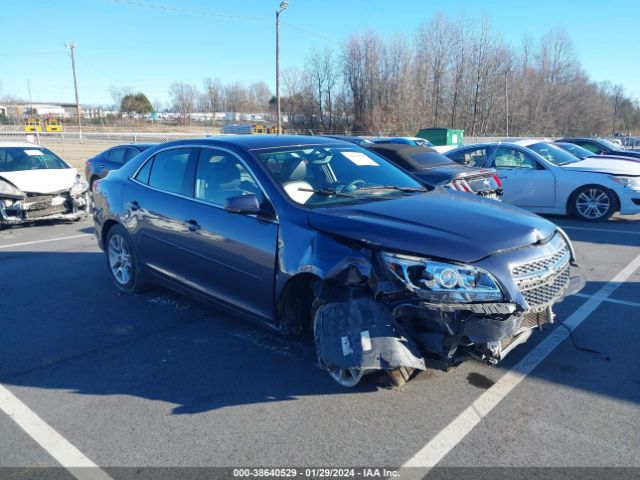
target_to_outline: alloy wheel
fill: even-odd
[[[358,384],[365,372],[361,369],[349,368],[351,369],[330,369],[329,373],[334,380],[341,385],[349,388],[354,386]]]
[[[611,207],[611,201],[608,194],[600,188],[588,188],[580,193],[576,198],[575,207],[577,212],[583,217],[588,219],[595,220],[604,217],[608,212]]]
[[[120,234],[115,234],[110,238],[108,249],[109,264],[113,275],[117,282],[122,285],[128,284],[132,275],[132,257],[127,243]]]

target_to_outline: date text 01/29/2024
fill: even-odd
[[[304,478],[396,478],[400,476],[399,472],[395,469],[381,468],[306,468],[302,469],[292,468],[235,468],[233,471],[233,477],[241,478],[260,477],[293,478],[301,477]]]

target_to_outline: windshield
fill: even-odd
[[[256,156],[267,168],[275,182],[280,185],[289,198],[299,204],[309,207],[382,199],[390,196],[405,195],[418,191],[426,191],[425,187],[408,175],[379,156],[355,145],[349,146],[337,146],[322,145],[320,146],[301,146],[254,151]]]
[[[48,149],[34,145],[33,147],[8,147],[0,148],[0,172],[7,172],[31,170],[54,169],[65,169],[70,168],[64,161]]]
[[[603,145],[607,147],[608,149],[613,151],[624,152],[625,150],[617,144],[608,140],[604,139],[598,139],[598,142]]]
[[[582,159],[594,156],[597,154],[580,146],[575,144],[569,143],[562,143],[557,143],[556,145],[572,154],[577,157]]]
[[[578,162],[580,161],[580,159],[568,152],[555,145],[545,142],[542,142],[529,145],[527,147],[540,155],[546,160],[556,165],[565,165]]]

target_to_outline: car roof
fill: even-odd
[[[18,142],[4,141],[0,141],[0,148],[47,148],[40,145],[27,142]]]
[[[380,143],[372,145],[368,145],[366,148],[368,149],[384,151],[402,152],[407,154],[424,152],[439,153],[433,149],[428,147],[408,145],[408,144],[381,143]]]
[[[187,143],[193,143],[217,145],[234,145],[249,150],[274,148],[316,145],[325,145],[348,144],[351,148],[354,145],[345,141],[319,136],[295,135],[255,134],[247,134],[243,135],[229,135],[211,136],[198,139],[194,139]]]
[[[520,139],[509,139],[509,140],[505,142],[500,142],[503,143],[508,143],[517,145],[525,147],[538,143],[545,142],[549,143],[550,141],[549,139],[529,138],[522,138]]]
[[[566,141],[570,143],[570,142],[575,141],[591,141],[598,142],[602,140],[604,140],[600,138],[590,137],[564,137],[558,141]]]
[[[147,149],[153,147],[157,145],[157,143],[129,143],[127,144],[122,144],[116,145],[109,148],[129,147]]]

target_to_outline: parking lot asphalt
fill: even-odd
[[[381,376],[372,375],[355,389],[344,389],[315,367],[312,348],[303,341],[282,337],[231,315],[157,287],[140,295],[119,294],[109,277],[103,253],[97,248],[90,221],[66,224],[53,223],[14,228],[0,233],[0,383],[6,394],[0,393],[0,467],[59,466],[60,455],[76,449],[85,459],[103,468],[159,466],[399,466],[433,463],[445,466],[640,466],[640,268],[640,215],[592,224],[551,216],[573,239],[579,261],[589,278],[585,289],[556,307],[557,320],[574,322],[573,340],[559,336],[558,347],[540,356],[546,338],[562,327],[555,323],[515,350],[496,368],[471,360],[448,372],[426,370],[400,389],[390,387]],[[19,404],[41,421],[22,422],[6,403]],[[521,366],[537,355],[530,372],[521,373]],[[46,425],[60,437],[41,438]]]

